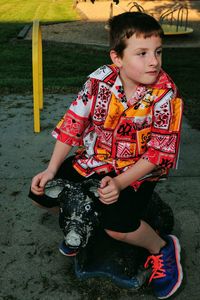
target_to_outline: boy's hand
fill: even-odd
[[[38,174],[32,179],[31,190],[34,194],[39,195],[39,196],[44,194],[44,188],[47,182],[53,179],[55,175],[55,174],[47,169],[47,170],[44,171]]]
[[[98,188],[99,197],[100,201],[105,204],[111,204],[117,201],[119,196],[120,190],[120,188],[115,178],[112,178],[108,176],[106,176],[101,180],[101,184],[99,190]]]

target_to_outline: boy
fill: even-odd
[[[179,287],[183,278],[180,260],[180,247],[178,239],[174,236],[161,237],[145,222],[141,218],[142,213],[151,197],[156,183],[160,178],[168,174],[169,169],[176,166],[178,155],[182,114],[182,101],[178,96],[176,86],[167,74],[161,69],[162,53],[162,40],[163,32],[161,26],[153,17],[141,12],[128,12],[114,17],[109,21],[110,33],[110,55],[113,65],[103,66],[90,75],[82,90],[53,132],[53,135],[57,140],[48,168],[34,177],[32,183],[30,196],[37,205],[53,210],[59,204],[43,195],[45,184],[56,176],[75,181],[82,181],[86,177],[101,178],[101,183],[98,190],[101,215],[101,224],[110,237],[134,245],[146,248],[150,254],[144,267],[152,266],[152,273],[150,280],[155,294],[159,299],[169,298]],[[69,249],[64,242],[59,250],[66,255],[76,255],[73,249]],[[81,146],[74,157],[64,161],[73,146]]]

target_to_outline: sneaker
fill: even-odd
[[[67,246],[64,240],[63,240],[59,247],[59,249],[60,253],[66,256],[72,256],[70,257],[75,256],[78,254],[79,249],[74,249]]]
[[[165,299],[169,297],[175,293],[180,286],[182,281],[183,277],[182,267],[180,263],[180,245],[178,239],[172,235],[168,235],[165,239],[167,243],[166,246],[163,247],[158,255],[152,255],[148,257],[146,262],[144,266],[146,269],[151,264],[152,269],[152,273],[148,282],[151,283],[155,296],[159,299]]]

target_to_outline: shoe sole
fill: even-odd
[[[169,235],[173,240],[175,249],[176,261],[178,269],[178,279],[176,284],[169,294],[167,296],[159,297],[156,298],[160,299],[165,299],[171,296],[177,291],[181,284],[183,278],[183,274],[182,267],[180,261],[180,255],[181,249],[179,241],[174,235]]]
[[[72,254],[67,254],[63,251],[61,250],[63,249],[59,249],[60,253],[65,256],[70,257],[76,256],[78,253],[79,252],[70,253]]]

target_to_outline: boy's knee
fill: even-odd
[[[113,231],[111,230],[105,229],[105,232],[111,237],[117,240],[122,241],[126,240],[127,233]]]

